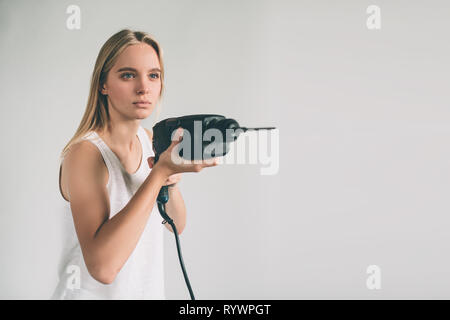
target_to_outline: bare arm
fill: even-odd
[[[98,281],[105,284],[109,284],[113,282],[117,274],[123,266],[135,248],[144,229],[162,185],[167,178],[165,174],[156,168],[152,171],[125,207],[109,220],[109,201],[107,189],[98,173],[102,171],[100,166],[104,165],[100,154],[90,142],[83,142],[74,148],[72,152],[67,155],[65,160],[69,168],[68,188],[72,213],[77,234],[82,250],[84,259],[89,272]]]
[[[75,227],[82,251],[84,260],[91,276],[101,283],[111,284],[135,248],[145,227],[160,190],[169,176],[181,172],[200,172],[203,168],[217,165],[211,163],[191,164],[187,163],[175,164],[171,158],[172,150],[179,142],[174,141],[168,149],[160,155],[160,160],[153,168],[148,176],[124,208],[109,220],[109,197],[105,182],[103,158],[97,148],[90,141],[84,141],[72,146],[64,161],[68,178],[67,183],[67,189]]]
[[[125,207],[110,219],[105,222],[95,236],[93,243],[92,250],[96,250],[96,258],[101,261],[104,269],[104,280],[107,284],[112,282],[127,260],[135,248],[143,232],[162,185],[166,178],[157,171],[152,170],[149,175]]]

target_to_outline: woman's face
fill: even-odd
[[[107,95],[110,113],[117,112],[122,117],[126,119],[145,119],[152,113],[160,96],[161,88],[161,73],[159,61],[156,51],[148,44],[129,45],[121,54],[107,76],[106,82],[101,92]],[[140,104],[135,104],[139,101],[145,101],[148,103]]]

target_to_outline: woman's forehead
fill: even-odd
[[[147,71],[154,68],[160,68],[159,60],[156,52],[154,48],[147,44],[137,44],[128,46],[119,56],[114,66],[118,68],[130,67],[139,70]]]

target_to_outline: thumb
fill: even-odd
[[[150,168],[153,168],[154,162],[155,157],[151,156],[153,157],[149,157],[147,160]]]
[[[183,135],[183,128],[178,128],[173,134],[172,146],[174,146],[178,144],[182,141]]]

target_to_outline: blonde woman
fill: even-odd
[[[152,146],[152,132],[139,124],[150,115],[160,101],[164,86],[164,71],[162,51],[157,41],[146,33],[125,29],[113,35],[102,47],[97,58],[91,81],[89,98],[83,118],[74,136],[63,149],[59,177],[60,190],[66,205],[64,216],[64,245],[59,268],[59,282],[51,299],[165,299],[163,257],[163,231],[165,227],[174,232],[168,223],[164,224],[155,204],[161,186],[168,185],[170,198],[166,206],[166,212],[174,221],[179,233],[183,231],[186,221],[186,211],[183,199],[177,184],[183,172],[198,172],[207,167],[215,166],[218,162],[186,163],[180,164],[171,157],[171,151],[181,140],[181,134],[160,157],[157,163],[153,166],[154,154]]]

